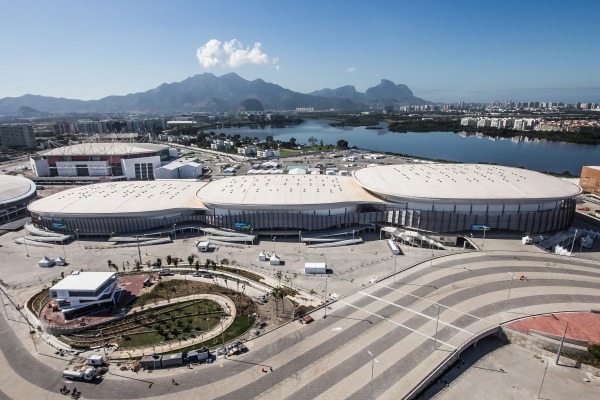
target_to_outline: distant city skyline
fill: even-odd
[[[600,2],[583,0],[573,4],[553,0],[520,2],[511,0],[500,3],[430,1],[425,4],[405,1],[381,1],[373,3],[345,1],[286,3],[269,0],[259,1],[250,8],[244,1],[203,2],[175,0],[168,3],[151,0],[85,2],[70,0],[56,2],[32,1],[3,3],[3,14],[0,74],[0,98],[29,94],[87,100],[146,91],[165,83],[176,82],[206,71],[220,76],[233,71],[248,80],[261,79],[301,93],[353,84],[360,93],[386,79],[407,85],[416,96],[435,102],[485,102],[497,100],[600,102],[600,78],[596,70],[600,57],[592,45],[597,32],[596,16],[600,13]]]

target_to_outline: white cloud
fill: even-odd
[[[346,71],[350,73],[351,73],[355,71],[356,71],[356,67],[348,67]]]
[[[212,38],[198,49],[196,55],[200,64],[205,68],[213,68],[219,66],[224,66],[233,68],[237,68],[246,64],[262,65],[272,63],[277,70],[279,60],[276,58],[270,59],[268,55],[261,50],[262,44],[256,41],[252,47],[246,47],[236,39],[224,42]]]
[[[274,67],[275,71],[279,72],[281,70],[281,66],[279,65],[275,65]]]

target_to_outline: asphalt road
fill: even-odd
[[[122,373],[113,367],[103,382],[96,385],[78,384],[84,398],[99,399],[165,397],[240,399],[256,398],[279,399],[333,398],[362,399],[370,398],[393,399],[402,398],[431,371],[479,332],[504,322],[537,313],[571,310],[590,310],[600,303],[600,269],[597,264],[583,260],[552,255],[498,252],[482,254],[473,253],[454,255],[427,262],[389,278],[368,287],[364,287],[332,304],[326,320],[314,313],[316,321],[309,325],[289,324],[248,343],[249,352],[232,359],[220,359],[214,364],[195,368],[134,374],[130,372]],[[14,388],[6,385],[6,378],[14,380],[16,386],[28,388],[28,393],[39,398],[62,398],[57,389],[63,384],[59,371],[22,349],[24,344],[8,325],[3,316],[0,320],[2,358],[6,360],[13,370],[1,373],[0,396],[14,397]],[[179,385],[170,384],[174,377]]]

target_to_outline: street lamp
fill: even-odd
[[[438,305],[434,304],[435,307],[437,307],[437,314],[436,325],[436,329],[434,337],[434,342],[433,349],[435,352],[436,348],[437,342],[437,337],[439,321],[440,308]]]
[[[353,228],[352,235],[353,235],[352,240],[353,238],[352,246],[351,250],[354,251],[354,243],[355,235],[355,231]]]
[[[394,272],[393,281],[395,284],[396,280],[396,271],[397,259],[397,255],[395,255],[394,258]]]
[[[575,229],[575,232],[573,240],[571,249],[570,253],[572,253],[575,242],[577,237],[578,229]]]
[[[174,240],[176,240],[176,224],[173,224],[173,230],[174,236]]]
[[[327,285],[328,279],[326,265],[325,266],[325,276],[326,280],[325,285],[325,310],[323,318],[324,320],[327,316],[328,299],[327,294]]]
[[[76,229],[75,230],[75,231],[78,243],[78,247],[80,248],[80,244],[79,233],[78,234],[79,230],[78,228]]]
[[[374,354],[370,351],[367,350],[367,353],[371,356],[372,360],[372,370],[370,386],[371,388],[371,397],[372,395],[373,386],[374,370],[374,363],[379,361],[377,361],[374,357]]]
[[[221,321],[222,335],[222,344],[224,344],[224,336],[223,321],[225,317],[225,316],[224,312],[222,316],[220,323]]]
[[[28,251],[27,240],[26,238],[23,238],[23,242],[26,248],[26,253],[28,258],[30,256]]]
[[[276,236],[274,236],[273,239],[273,252],[275,255],[275,248]]]
[[[512,284],[514,279],[514,274],[510,272],[507,273],[511,275],[511,279],[509,288],[507,298],[505,304],[504,311],[508,310],[507,309],[507,305],[510,297],[510,293],[512,288]]]

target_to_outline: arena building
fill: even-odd
[[[0,175],[0,217],[3,223],[10,222],[26,215],[28,203],[35,199],[37,195],[35,183],[26,178],[18,176]]]
[[[471,164],[442,164],[430,163],[381,166],[362,169],[355,172],[355,179],[366,190],[387,202],[385,223],[431,232],[449,233],[471,230],[473,225],[485,225],[497,230],[537,233],[556,231],[571,225],[575,214],[576,196],[582,192],[580,187],[567,181],[529,170],[493,165]]]
[[[447,233],[469,231],[475,225],[485,225],[495,230],[537,233],[556,231],[571,225],[575,212],[575,198],[581,191],[579,186],[547,175],[527,170],[498,166],[470,164],[428,164],[421,163],[370,167],[355,171],[354,176],[314,175],[250,175],[220,179],[208,183],[171,181],[151,182],[115,182],[76,188],[36,201],[29,206],[33,223],[39,227],[50,229],[54,226],[63,226],[67,231],[93,235],[108,235],[112,233],[128,233],[187,224],[202,224],[231,230],[318,230],[378,223],[430,232]]]
[[[164,145],[145,143],[86,143],[52,149],[40,152],[38,156],[30,158],[32,169],[36,176],[41,177],[109,177],[109,179],[127,179],[150,180],[154,179],[154,169],[161,167],[161,161],[166,160],[171,156],[176,156],[176,150]]]

